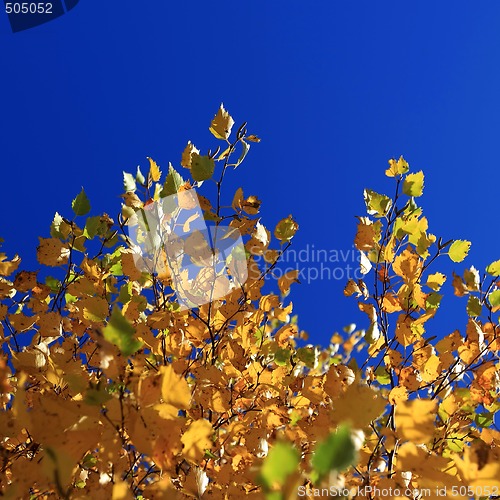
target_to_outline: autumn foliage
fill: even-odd
[[[283,219],[271,233],[259,221],[260,200],[254,195],[224,193],[224,179],[244,161],[251,145],[261,139],[247,133],[246,123],[233,132],[234,121],[222,105],[209,128],[221,147],[204,155],[189,141],[177,169],[170,165],[164,177],[158,164],[150,158],[148,175],[124,173],[123,207],[116,220],[107,215],[89,216],[90,203],[83,189],[73,202],[73,214],[57,215],[37,248],[40,271],[19,271],[20,258],[0,254],[0,396],[3,409],[0,415],[0,495],[9,498],[115,499],[242,498],[292,499],[316,495],[321,488],[332,488],[337,498],[408,498],[444,487],[445,497],[460,498],[500,496],[500,435],[493,422],[498,409],[500,329],[500,261],[492,262],[483,274],[473,267],[449,277],[434,268],[443,257],[458,263],[465,259],[471,243],[461,240],[444,241],[429,232],[428,222],[417,202],[423,193],[424,173],[411,173],[405,159],[390,160],[386,173],[393,197],[365,189],[366,216],[359,217],[355,242],[364,279],[347,282],[344,293],[358,301],[363,329],[353,325],[332,336],[329,346],[306,345],[307,335],[298,328],[288,294],[298,275],[292,271],[273,283],[275,294],[267,291],[270,276],[299,228],[291,215]],[[149,204],[196,186],[205,220],[238,229],[244,238],[249,277],[241,287],[229,289],[224,298],[187,310],[179,310],[170,275],[144,271],[136,267],[127,231],[127,220]],[[426,336],[426,323],[438,312],[442,296],[440,290],[448,277],[457,296],[463,297],[469,321],[437,339]]]

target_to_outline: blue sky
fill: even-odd
[[[480,269],[500,256],[497,222],[498,190],[497,146],[500,129],[500,4],[496,2],[350,2],[253,1],[242,4],[233,2],[140,2],[128,0],[82,0],[70,13],[36,28],[12,34],[5,13],[0,13],[1,116],[0,135],[1,208],[0,231],[7,254],[21,253],[24,269],[39,269],[34,255],[38,236],[46,236],[55,211],[71,216],[71,201],[84,185],[95,215],[104,211],[114,217],[119,211],[123,170],[133,171],[151,155],[165,170],[170,160],[178,169],[182,150],[189,139],[204,150],[216,144],[207,128],[221,101],[239,124],[247,120],[249,131],[262,137],[262,143],[253,146],[245,163],[229,177],[225,192],[230,200],[237,186],[263,200],[262,223],[270,228],[291,213],[301,226],[292,248],[352,251],[357,215],[364,215],[363,188],[392,194],[393,184],[383,175],[389,158],[404,155],[414,171],[423,169],[427,179],[422,204],[432,232],[440,236],[473,240],[470,256],[462,265],[436,264],[434,270],[459,271],[473,264]],[[352,322],[367,326],[366,318],[357,310],[356,302],[343,296],[344,279],[323,279],[293,287],[291,296],[302,327],[314,343],[326,343],[333,332]],[[429,334],[449,333],[465,326],[465,300],[452,297],[449,285],[438,317],[428,323]]]

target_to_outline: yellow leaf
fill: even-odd
[[[183,409],[189,408],[191,399],[191,391],[184,377],[177,375],[171,365],[170,365],[160,367],[160,372],[162,376],[162,380],[161,391],[163,402],[176,407],[176,408]]]
[[[354,382],[353,384],[349,385],[347,389],[340,397],[334,401],[333,419],[339,423],[343,421],[351,421],[354,428],[364,428],[383,413],[387,403],[387,401],[379,395],[372,389],[365,385]]]
[[[400,160],[390,159],[388,162],[390,166],[385,172],[386,176],[391,177],[396,177],[394,176],[405,174],[409,169],[409,165],[404,159],[402,155],[399,159]]]
[[[461,476],[470,487],[481,489],[487,486],[492,487],[500,488],[500,453],[497,448],[492,448],[483,442],[478,442],[469,447],[465,447],[463,459],[456,455],[453,458]]]
[[[434,434],[434,424],[437,405],[437,401],[423,400],[418,399],[410,401],[402,402],[396,405],[395,421],[398,435],[404,440],[411,441],[417,444],[424,444],[431,440]]]
[[[432,289],[432,290],[437,291],[439,290],[446,280],[446,276],[443,274],[438,272],[428,276],[426,285]]]
[[[355,246],[358,250],[367,251],[371,250],[376,247],[376,245],[380,239],[382,225],[381,221],[374,222],[367,217],[359,217],[356,237],[354,241]]]
[[[0,275],[3,276],[8,276],[15,271],[18,267],[21,261],[20,257],[16,255],[13,259],[12,261],[5,261],[4,263],[4,259],[6,258],[5,254],[0,254]]]
[[[439,357],[435,355],[431,355],[424,365],[424,369],[421,373],[422,380],[425,382],[431,382],[437,379],[441,372],[441,367],[442,365]]]
[[[393,405],[397,405],[406,402],[408,397],[408,392],[405,386],[397,386],[392,389],[389,394],[388,398],[389,402]]]
[[[403,186],[403,192],[409,196],[415,197],[419,197],[423,194],[424,180],[424,175],[422,171],[407,175],[404,181]]]
[[[407,283],[414,281],[419,275],[421,270],[422,264],[418,256],[414,253],[407,247],[401,254],[397,256],[394,262],[393,267],[394,272],[399,276]]]
[[[196,462],[201,461],[207,449],[210,450],[212,447],[212,443],[211,438],[213,431],[211,423],[204,419],[200,419],[192,422],[188,429],[181,438],[181,442],[184,444],[183,455],[189,460]]]
[[[217,138],[223,140],[227,140],[230,135],[232,127],[234,124],[234,120],[224,108],[222,103],[217,113],[211,123],[211,125],[209,128],[210,132]]]
[[[192,141],[188,141],[188,143],[185,148],[182,154],[181,162],[181,166],[182,166],[189,169],[191,168],[192,157],[193,153],[198,154],[199,154],[200,151],[190,142]]]
[[[119,479],[115,481],[113,487],[111,500],[132,500],[134,497],[131,492],[128,483]]]
[[[418,484],[422,492],[424,487],[432,491],[441,491],[441,495],[434,496],[431,494],[432,498],[446,497],[455,499],[455,500],[468,498],[459,493],[464,491],[463,485],[461,488],[453,471],[453,463],[447,458],[433,454],[418,446],[413,443],[405,443],[398,449],[397,460],[397,468],[400,472],[407,471],[418,476]]]
[[[388,295],[384,295],[382,305],[382,309],[384,312],[391,313],[399,311],[402,309],[397,296],[386,294]]]
[[[291,284],[296,283],[301,283],[298,279],[299,270],[291,270],[278,279],[278,286],[282,295],[286,295],[289,291]]]
[[[155,161],[150,157],[148,157],[148,159],[150,163],[149,178],[154,182],[158,182],[161,176],[161,171],[159,167]]]

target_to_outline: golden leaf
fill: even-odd
[[[404,440],[412,441],[417,444],[421,443],[424,444],[431,440],[434,434],[434,424],[438,402],[429,400],[422,400],[418,399],[409,401],[401,402],[396,405],[395,421],[398,435]]]
[[[217,113],[211,123],[209,130],[217,139],[226,140],[229,138],[231,131],[232,127],[234,124],[234,120],[224,108],[222,103]]]
[[[159,167],[155,161],[150,157],[148,157],[149,162],[150,164],[150,168],[148,177],[154,182],[158,182],[161,176],[161,171]]]
[[[22,259],[17,255],[10,261],[5,261],[6,255],[0,252],[0,276],[8,276],[14,272],[18,267]]]
[[[205,419],[200,419],[192,422],[185,433],[181,436],[181,441],[184,446],[183,451],[183,455],[189,460],[196,462],[200,462],[208,448],[209,451],[212,447],[212,442],[211,438],[213,431],[212,424]]]
[[[291,270],[286,273],[278,279],[278,286],[282,295],[286,295],[289,291],[291,284],[296,283],[301,283],[298,279],[299,270]]]
[[[191,391],[184,377],[177,375],[171,365],[169,365],[160,367],[160,372],[162,376],[161,394],[164,403],[166,403],[181,409],[185,409],[189,408],[191,399]]]
[[[54,267],[65,264],[68,262],[70,251],[68,247],[59,240],[55,238],[39,238],[40,244],[37,249],[37,259],[40,264]]]
[[[383,413],[388,402],[375,391],[367,386],[355,382],[348,386],[347,390],[337,399],[334,402],[334,408],[332,414],[334,421],[338,423],[345,421],[350,421],[355,428],[364,428]]]

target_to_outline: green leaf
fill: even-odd
[[[240,140],[240,142],[242,146],[242,152],[238,160],[234,166],[234,168],[238,167],[243,161],[248,153],[248,152],[250,148],[250,144],[242,140]]]
[[[432,292],[427,296],[425,306],[426,311],[430,309],[435,309],[439,308],[443,295],[439,294],[435,292]]]
[[[500,276],[500,260],[498,260],[493,262],[486,267],[486,272],[491,275],[496,277],[499,276]]]
[[[124,356],[129,356],[141,348],[142,343],[134,338],[135,329],[122,314],[120,310],[115,307],[112,312],[110,319],[103,331],[104,338],[118,347]]]
[[[407,175],[404,181],[403,186],[403,192],[407,195],[413,197],[418,197],[423,194],[424,180],[424,175],[422,171]]]
[[[390,374],[387,371],[385,367],[381,366],[375,370],[376,380],[382,385],[389,385],[391,382]]]
[[[482,306],[478,298],[474,296],[470,295],[468,300],[467,307],[467,312],[468,316],[472,317],[476,317],[481,316],[482,310]]]
[[[47,276],[45,280],[45,284],[49,287],[51,291],[55,293],[59,292],[61,286],[61,282],[57,279],[51,276]]]
[[[468,254],[471,244],[471,242],[464,240],[457,240],[452,243],[449,249],[448,254],[450,258],[453,262],[462,262]]]
[[[131,300],[132,296],[132,290],[133,286],[132,282],[128,282],[123,285],[120,289],[119,295],[118,297],[118,301],[123,304],[126,304]]]
[[[95,217],[91,217],[87,218],[86,224],[83,232],[84,236],[91,240],[95,237],[101,224],[101,218],[98,216],[93,216]]]
[[[277,225],[274,232],[275,237],[282,242],[287,242],[291,240],[295,234],[298,229],[298,225],[293,219],[290,214],[287,218],[281,220]]]
[[[107,392],[106,387],[102,384],[98,383],[96,387],[89,387],[86,392],[84,398],[85,403],[91,406],[100,406],[112,398],[112,396]]]
[[[140,169],[140,166],[137,166],[137,172],[135,177],[135,181],[140,184],[144,186],[145,184],[145,178]]]
[[[310,368],[314,368],[316,357],[314,348],[306,347],[304,348],[298,348],[297,351],[297,356],[299,360],[303,362],[306,366]]]
[[[482,428],[486,428],[490,427],[493,423],[494,419],[494,414],[493,414],[489,412],[484,412],[486,413],[480,413],[476,414],[474,420],[477,425]]]
[[[97,458],[91,454],[89,452],[84,458],[82,462],[82,467],[86,469],[94,467],[97,463]]]
[[[75,215],[80,216],[86,215],[90,210],[90,204],[88,199],[83,188],[77,196],[72,203],[72,208]]]
[[[191,159],[191,175],[195,181],[203,181],[211,178],[214,172],[215,164],[213,158],[206,156],[201,156],[197,153],[193,153]]]
[[[491,293],[490,293],[488,298],[490,303],[493,308],[500,308],[500,290],[496,290]]]
[[[291,351],[288,349],[278,348],[275,354],[275,361],[278,366],[284,366],[290,364],[290,359]]]
[[[300,461],[300,457],[298,452],[291,444],[283,442],[277,442],[270,450],[262,466],[259,477],[261,482],[267,489],[271,489],[275,485],[283,486],[288,476],[295,472]]]
[[[160,197],[164,197],[174,195],[178,192],[180,188],[185,182],[181,175],[175,170],[171,164],[169,164],[169,171],[167,176],[162,190],[160,193]]]
[[[392,200],[388,196],[380,194],[368,189],[364,189],[364,198],[367,209],[368,215],[373,215],[377,217],[381,217],[387,214],[390,209],[392,205]]]
[[[135,192],[136,188],[136,181],[133,175],[129,173],[123,172],[123,179],[124,191],[127,192]]]
[[[334,470],[339,472],[344,470],[356,462],[357,458],[356,448],[353,440],[351,436],[351,432],[349,426],[345,425],[341,425],[335,433],[331,433],[326,439],[317,445],[311,462],[316,480],[320,482],[327,474]]]

